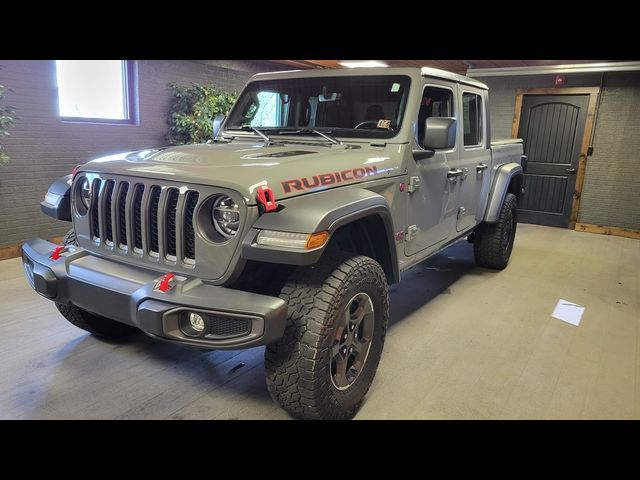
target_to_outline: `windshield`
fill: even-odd
[[[410,83],[410,77],[398,75],[352,76],[280,79],[251,82],[240,96],[230,115],[225,128],[250,130],[254,128],[265,129],[270,135],[290,133],[301,130],[318,129],[337,136],[357,138],[392,138],[400,130]]]

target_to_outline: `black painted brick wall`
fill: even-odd
[[[636,229],[640,228],[640,72],[604,73],[600,106],[593,141],[594,153],[588,160],[578,219],[582,223]],[[514,113],[516,89],[541,87],[552,88],[555,76],[551,75],[496,77],[483,77],[478,79],[490,85],[491,124],[492,138],[510,138]],[[567,87],[600,86],[602,74],[566,75]]]

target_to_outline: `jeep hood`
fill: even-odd
[[[344,145],[298,144],[272,145],[233,142],[222,144],[198,144],[117,154],[95,159],[82,166],[80,171],[158,179],[180,186],[184,184],[198,184],[216,186],[235,190],[244,196],[248,204],[255,204],[255,190],[262,185],[270,186],[278,200],[306,193],[400,174],[400,166],[404,145],[390,144],[383,146],[358,145],[348,147]]]

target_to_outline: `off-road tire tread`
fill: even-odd
[[[72,245],[76,246],[78,245],[76,235],[74,229],[71,229],[64,235],[62,243],[64,245]]]
[[[68,321],[77,327],[89,332],[96,336],[107,339],[116,339],[129,335],[138,331],[138,329],[107,318],[90,313],[74,305],[55,303],[58,310]],[[78,246],[75,231],[72,229],[67,232],[63,238],[62,245],[73,245]]]
[[[265,364],[268,390],[274,400],[295,418],[310,419],[348,419],[353,417],[358,410],[361,402],[347,410],[340,405],[334,395],[324,354],[331,345],[331,334],[335,313],[344,296],[345,287],[359,275],[372,279],[382,298],[384,319],[382,341],[386,332],[388,313],[388,288],[384,272],[376,261],[366,256],[336,256],[332,258],[323,258],[319,264],[313,267],[294,271],[285,284],[279,296],[288,303],[288,318],[284,336],[276,343],[267,346],[265,353]],[[373,368],[374,375],[380,358],[367,358],[368,368]],[[370,388],[370,381],[364,393]]]
[[[502,245],[503,232],[506,225],[506,217],[512,208],[514,212],[513,227],[515,230],[517,223],[516,209],[517,207],[517,199],[515,195],[511,193],[507,193],[500,212],[497,223],[482,223],[476,230],[474,236],[474,254],[475,262],[481,267],[500,270],[506,268],[509,258],[505,258],[504,252]]]

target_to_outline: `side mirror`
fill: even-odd
[[[431,117],[426,119],[425,124],[424,149],[429,150],[450,149],[455,147],[456,139],[457,120],[452,117]]]
[[[226,117],[223,115],[216,115],[213,120],[213,133],[214,141],[217,141],[223,123]]]

